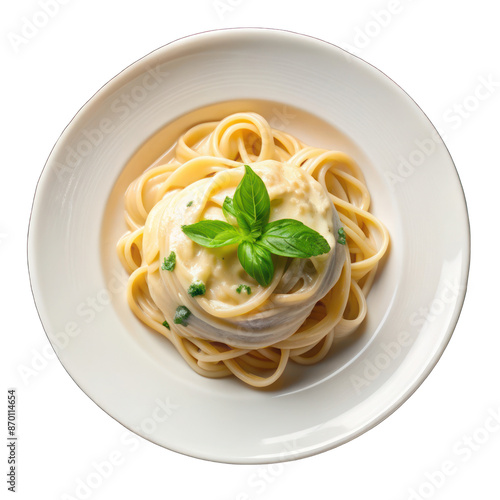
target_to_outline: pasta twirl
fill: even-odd
[[[262,387],[273,384],[283,373],[289,360],[304,365],[318,363],[328,352],[334,339],[348,335],[358,327],[367,313],[366,296],[375,277],[378,263],[388,248],[389,235],[382,223],[369,212],[370,196],[360,169],[347,154],[307,146],[291,135],[272,128],[262,116],[249,112],[233,114],[217,122],[202,123],[189,129],[176,143],[174,159],[148,169],[129,186],[125,196],[125,216],[129,231],[120,240],[117,248],[120,259],[130,274],[127,291],[127,300],[135,315],[148,326],[168,338],[192,369],[202,375],[213,378],[234,375],[249,385]],[[328,241],[331,250],[326,254],[306,259],[274,257],[275,273],[269,286],[262,286],[247,274],[238,261],[235,244],[219,248],[204,248],[190,240],[182,231],[183,226],[202,220],[224,220],[222,205],[227,196],[232,197],[244,174],[244,164],[250,166],[265,183],[271,202],[271,221],[288,218],[297,220],[318,232]],[[203,293],[192,297],[188,292],[190,283],[204,283]],[[176,312],[182,305],[190,314],[186,321],[176,321]],[[169,269],[161,266],[171,255],[175,255],[175,268]]]

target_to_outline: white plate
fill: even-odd
[[[241,29],[209,32],[178,40],[149,54],[123,71],[97,92],[68,125],[50,155],[37,187],[31,219],[28,246],[30,279],[40,318],[58,357],[76,383],[99,406],[125,426],[159,445],[195,457],[230,463],[263,463],[306,457],[345,443],[382,421],[411,395],[433,368],[451,337],[464,299],[469,263],[469,227],[465,201],[457,173],[447,150],[429,120],[404,91],[374,67],[336,47],[314,38],[277,30]],[[391,248],[368,299],[369,315],[358,333],[334,349],[324,361],[312,367],[291,367],[279,385],[266,390],[251,389],[234,378],[211,380],[195,374],[166,340],[149,330],[132,315],[125,302],[123,282],[126,277],[115,254],[116,239],[124,230],[121,193],[142,166],[129,160],[146,139],[155,138],[148,152],[153,157],[186,127],[201,120],[219,118],[226,112],[251,109],[266,115],[274,127],[286,130],[313,145],[341,149],[354,156],[364,170],[373,198],[373,211],[387,226],[392,236]]]

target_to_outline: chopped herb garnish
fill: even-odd
[[[249,296],[251,293],[251,287],[247,285],[241,284],[237,287],[236,291],[239,295],[242,291],[243,290],[245,290]]]
[[[188,290],[188,294],[193,297],[201,295],[204,295],[206,292],[206,288],[205,284],[201,281],[200,280],[196,280],[189,286]]]
[[[338,243],[344,245],[346,244],[346,234],[343,228],[341,227],[338,231],[339,238],[337,240]]]
[[[167,271],[173,271],[175,267],[176,263],[176,256],[175,252],[171,251],[169,256],[167,257],[169,258],[164,258],[164,260],[161,266],[161,269]]]
[[[274,277],[274,266],[272,255],[294,258],[307,258],[327,253],[331,250],[329,244],[321,234],[296,219],[283,219],[269,222],[271,206],[268,191],[263,181],[248,165],[244,165],[245,173],[234,194],[233,199],[226,197],[223,203],[222,210],[227,222],[219,220],[203,220],[190,225],[181,226],[183,232],[192,240],[199,245],[210,248],[216,248],[228,245],[238,245],[237,252],[238,258],[244,270],[262,286],[268,286]],[[235,218],[238,226],[233,225]]]
[[[193,200],[192,200],[188,202],[186,206],[189,207],[191,207],[193,204]]]
[[[167,321],[165,321],[161,324],[163,324],[163,326],[170,330],[170,327]]]
[[[187,320],[191,314],[191,311],[186,307],[181,305],[177,307],[174,318],[174,323],[176,324],[180,324],[184,326],[188,325],[187,324]]]

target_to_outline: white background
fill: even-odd
[[[200,498],[236,500],[308,497],[375,500],[500,498],[500,424],[492,425],[491,414],[500,414],[500,362],[498,236],[499,187],[500,45],[499,12],[492,0],[458,1],[448,0],[359,0],[355,2],[308,0],[195,0],[189,1],[49,0],[51,15],[43,27],[26,28],[31,21],[44,24],[43,1],[25,0],[5,3],[2,8],[2,139],[0,194],[0,259],[2,264],[1,309],[3,387],[18,388],[18,499]],[[133,436],[100,409],[75,385],[48,347],[48,341],[38,319],[30,291],[26,260],[26,235],[34,188],[50,150],[73,115],[101,86],[129,64],[158,47],[177,38],[204,30],[240,26],[259,26],[281,28],[312,35],[347,48],[385,72],[413,97],[441,132],[459,171],[467,199],[472,231],[472,258],[468,291],[461,318],[450,343],[436,368],[412,397],[388,419],[354,441],[316,457],[273,466],[241,466],[217,464],[179,455]],[[0,455],[7,470],[7,447]],[[6,392],[2,412],[6,421]],[[90,480],[91,488],[80,486]],[[0,488],[7,491],[5,478]]]

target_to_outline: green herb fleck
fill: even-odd
[[[201,295],[204,295],[206,292],[206,288],[205,284],[201,281],[200,280],[196,280],[189,286],[188,290],[188,294],[193,297]]]
[[[339,238],[337,240],[338,243],[344,245],[346,244],[346,234],[344,230],[345,229],[341,227],[338,231]]]
[[[192,200],[188,202],[186,206],[189,207],[191,207],[193,204],[193,200]]]
[[[170,330],[170,327],[167,321],[165,321],[161,324],[163,324],[163,326]]]
[[[164,258],[164,261],[161,266],[161,269],[167,271],[173,271],[175,267],[176,263],[176,256],[175,252],[171,251],[169,256],[167,257],[169,258]]]
[[[189,225],[181,226],[184,233],[197,244],[210,248],[216,248],[237,243],[237,256],[244,270],[262,286],[268,286],[273,279],[274,269],[272,254],[292,258],[308,258],[330,252],[330,246],[321,234],[299,221],[292,219],[282,219],[269,223],[270,213],[270,198],[264,182],[248,165],[244,165],[245,173],[234,194],[233,199],[226,197],[222,206],[222,210],[227,222],[216,220],[205,220]],[[339,243],[346,244],[345,235],[342,228],[339,232]],[[235,218],[238,226],[233,225]]]
[[[242,291],[243,290],[245,290],[249,296],[251,293],[251,287],[247,285],[241,284],[237,287],[236,291],[239,295]]]
[[[177,307],[174,318],[174,323],[176,324],[180,324],[184,326],[188,325],[187,324],[187,320],[191,314],[191,311],[186,307],[181,305]]]

